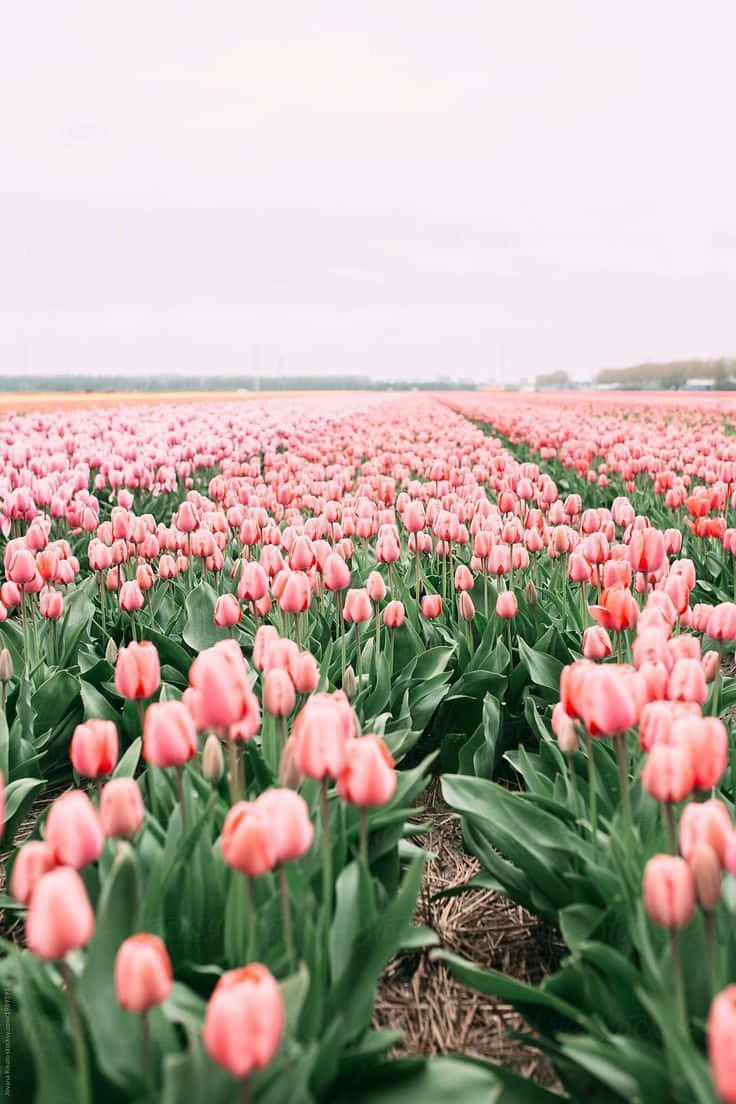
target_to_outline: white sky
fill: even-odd
[[[697,355],[736,354],[736,156],[734,140],[736,3],[711,0],[579,0],[391,0],[286,3],[279,0],[23,0],[4,7],[0,50],[0,371],[213,372],[276,371],[282,357],[287,372],[350,372],[403,377],[449,374],[499,381],[557,368],[585,377],[603,366]]]

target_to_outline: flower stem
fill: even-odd
[[[688,1033],[687,1011],[678,934],[676,929],[672,928],[669,932],[670,944],[675,990],[677,1012],[681,1027],[686,1034]]]
[[[618,771],[623,815],[627,834],[631,836],[632,826],[628,770],[628,759],[625,734],[617,733],[614,737],[614,741]]]
[[[325,926],[325,939],[328,939],[331,926],[332,898],[332,855],[330,835],[329,799],[328,788],[328,780],[323,778],[321,784],[321,814],[322,836],[322,892]]]
[[[91,1104],[92,1099],[88,1058],[81,1017],[75,991],[74,976],[67,962],[63,959],[58,963],[65,985],[69,1008],[69,1014],[74,1040],[78,1079],[78,1085],[79,1093],[77,1097],[79,1104]]]
[[[365,866],[368,867],[368,852],[367,829],[367,811],[365,807],[361,806],[359,810],[359,824],[360,856]]]
[[[586,732],[584,736],[588,758],[588,773],[589,801],[591,824],[593,862],[597,861],[598,846],[597,815],[597,782],[596,773],[593,755],[593,742],[590,736]]]
[[[296,965],[293,935],[286,868],[282,863],[279,868],[279,886],[283,933],[287,954],[288,963],[290,972],[294,971]]]

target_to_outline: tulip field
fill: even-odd
[[[0,414],[0,987],[0,1089],[11,1100],[53,1104],[112,1102],[315,1104],[638,1102],[645,1104],[736,1102],[736,678],[736,398],[672,393],[478,393],[321,394],[74,406]],[[409,1053],[375,1012],[385,969],[396,962],[438,964],[469,994],[514,1006],[523,1037],[552,1073],[543,1084],[474,1051]],[[422,804],[430,790],[460,828],[473,876],[442,891],[440,901],[489,893],[551,931],[561,951],[536,983],[449,948],[421,910],[433,861]]]

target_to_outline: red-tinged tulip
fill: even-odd
[[[695,788],[702,790],[709,790],[716,786],[725,772],[728,762],[728,735],[724,723],[717,717],[697,717],[691,719],[685,718],[677,720],[673,726],[673,737],[690,743],[695,773]]]
[[[75,769],[79,775],[94,778],[111,773],[117,761],[118,751],[118,734],[115,722],[99,719],[91,719],[75,727],[70,747],[70,758]]]
[[[689,864],[693,875],[697,903],[704,910],[711,911],[718,907],[721,899],[722,879],[720,862],[713,848],[707,843],[699,843],[695,847],[689,859]]]
[[[231,594],[225,594],[218,597],[215,606],[213,618],[215,626],[221,627],[230,628],[239,623],[242,617],[242,612],[236,597]]]
[[[654,528],[633,531],[629,545],[629,557],[634,571],[650,574],[655,573],[661,568],[665,558],[665,540],[664,533]]]
[[[571,582],[586,582],[590,579],[592,572],[592,567],[581,553],[576,552],[571,554],[568,566],[568,576]]]
[[[583,695],[591,673],[596,666],[590,661],[583,659],[570,664],[563,668],[560,679],[560,703],[567,715],[577,720],[582,716],[583,700]]]
[[[713,607],[707,620],[706,627],[707,635],[713,639],[730,642],[736,640],[736,603],[724,602]]]
[[[150,763],[161,768],[183,765],[197,753],[197,742],[195,722],[185,704],[180,701],[157,702],[149,706],[145,713],[143,731],[143,757]]]
[[[422,597],[420,603],[420,609],[422,616],[426,619],[435,619],[442,615],[442,599],[440,595],[428,594]]]
[[[310,819],[308,806],[303,798],[292,789],[284,787],[265,790],[256,800],[256,804],[266,817],[276,857],[276,862],[286,862],[300,858],[310,849],[314,835],[314,827]]]
[[[138,611],[144,606],[144,596],[137,580],[128,580],[121,585],[119,597],[119,603],[120,609],[131,614]]]
[[[122,1008],[135,1013],[141,1013],[164,1002],[170,995],[173,985],[172,967],[165,945],[158,936],[146,933],[137,933],[124,941],[120,946],[115,957],[114,978],[117,999]]]
[[[652,701],[643,707],[640,720],[639,735],[640,746],[648,752],[656,743],[669,743],[673,725],[678,720],[683,717],[689,718],[700,717],[700,709],[695,703],[662,701]]]
[[[231,867],[248,876],[259,877],[273,868],[277,861],[275,842],[269,821],[263,809],[258,807],[255,802],[239,801],[229,810],[224,823],[221,841],[222,853],[225,860]]]
[[[608,630],[619,631],[631,628],[636,622],[639,614],[639,610],[635,600],[630,591],[617,585],[602,592],[599,603],[588,607],[591,615],[598,623]]]
[[[263,689],[263,702],[264,708],[271,716],[284,717],[289,715],[294,708],[296,700],[296,693],[294,684],[288,672],[281,668],[274,668],[264,674]]]
[[[80,869],[98,858],[104,845],[104,835],[97,812],[87,794],[80,790],[72,790],[63,794],[52,803],[45,823],[45,839],[53,851],[57,864]]]
[[[692,753],[688,747],[682,744],[671,744],[657,743],[651,748],[641,775],[642,786],[652,797],[661,802],[674,803],[684,800],[691,793],[695,783],[695,772]]]
[[[336,553],[331,553],[325,560],[322,570],[323,581],[326,589],[330,591],[341,591],[349,587],[351,576],[350,570],[344,559]]]
[[[278,605],[283,612],[295,614],[305,612],[309,607],[311,599],[311,590],[308,576],[303,571],[290,571],[287,576],[281,593],[278,597]]]
[[[553,709],[551,721],[552,732],[556,735],[561,750],[566,753],[576,751],[579,745],[579,740],[574,721],[565,711],[561,702],[557,702]]]
[[[47,961],[61,959],[70,951],[79,949],[87,943],[93,934],[95,919],[83,882],[76,870],[69,866],[61,866],[42,876],[37,882],[31,896],[25,924],[26,942],[30,950],[39,957]]]
[[[141,791],[135,779],[127,777],[112,778],[102,789],[100,797],[100,819],[104,833],[109,838],[129,838],[135,835],[142,826],[145,814]]]
[[[584,656],[588,659],[593,660],[601,660],[606,658],[612,654],[612,646],[610,638],[606,630],[600,625],[588,627],[583,634],[582,643]]]
[[[263,625],[258,628],[255,637],[254,642],[252,659],[253,665],[257,671],[263,671],[266,654],[271,645],[279,639],[279,634],[275,627],[271,625]]]
[[[644,870],[643,885],[644,902],[647,913],[652,921],[662,927],[669,929],[679,928],[688,924],[693,917],[695,906],[695,885],[691,869],[686,861],[680,857],[661,854],[655,856],[647,862]]]
[[[378,736],[371,734],[349,741],[346,747],[345,763],[338,779],[338,791],[343,800],[363,808],[380,806],[386,804],[394,794],[397,782],[393,759],[383,740]]]
[[[685,658],[677,661],[673,667],[668,681],[667,696],[669,700],[694,702],[701,705],[706,701],[708,692],[702,664],[699,660]]]
[[[372,571],[369,575],[366,581],[366,591],[371,602],[376,603],[380,602],[384,600],[387,592],[385,583],[382,577],[378,571]]]
[[[45,586],[40,594],[40,602],[39,606],[41,615],[50,620],[57,620],[62,616],[64,603],[63,596],[61,592]]]
[[[715,679],[720,667],[720,657],[718,652],[714,650],[708,650],[702,657],[702,663],[704,675],[707,683],[712,683]]]
[[[470,594],[466,591],[461,591],[458,601],[458,612],[461,619],[468,622],[473,620],[475,616],[475,608]]]
[[[736,985],[731,985],[716,996],[711,1005],[707,1025],[707,1037],[708,1055],[714,1084],[719,1100],[726,1104],[736,1104]]]
[[[384,625],[390,629],[398,629],[404,624],[405,616],[405,609],[402,602],[398,600],[391,600],[384,609],[382,617]]]
[[[515,617],[518,611],[518,602],[514,591],[505,590],[498,594],[495,610],[498,617],[505,620],[509,620]]]
[[[174,517],[174,524],[179,531],[185,533],[190,533],[198,528],[199,522],[196,512],[191,502],[185,500],[180,506]]]
[[[268,592],[268,576],[263,566],[259,562],[251,561],[243,566],[237,590],[239,598],[244,601],[251,601],[256,602],[264,598]]]
[[[597,738],[623,733],[638,724],[639,718],[647,699],[646,687],[642,678],[634,669],[616,665],[593,665],[591,676],[581,690],[581,716],[590,735]]]
[[[721,865],[725,865],[726,849],[732,830],[731,820],[726,806],[716,798],[702,803],[692,801],[684,808],[679,824],[679,840],[681,854],[686,860],[690,859],[697,846],[704,843],[709,845],[715,852]]]
[[[269,1063],[278,1049],[284,1030],[285,1016],[282,996],[278,985],[266,967],[258,963],[253,963],[240,969],[228,971],[221,976],[208,1002],[203,1031],[203,1040],[209,1056],[219,1065],[238,1078],[245,1078],[255,1069],[260,1069]]]
[[[199,707],[200,719],[204,728],[217,728],[226,727],[240,720],[252,710],[251,691],[247,667],[237,642],[230,640],[224,640],[201,652],[192,663],[189,673],[189,684],[200,693]]]
[[[474,584],[473,576],[466,564],[459,564],[455,572],[454,581],[455,589],[460,592],[471,590]]]
[[[294,688],[298,693],[307,694],[313,692],[318,687],[320,676],[319,668],[315,657],[309,652],[305,651],[300,653],[298,658],[294,664],[291,672]]]
[[[10,883],[10,893],[16,900],[25,905],[29,903],[33,890],[40,879],[57,865],[53,849],[46,841],[30,841],[22,846],[17,853],[13,867]]]
[[[304,776],[318,780],[338,777],[344,768],[347,744],[353,738],[355,722],[353,712],[346,697],[334,695],[314,694],[297,715],[293,727],[293,734],[295,738],[293,758],[296,769]]]
[[[6,549],[5,560],[6,573],[8,580],[20,587],[24,587],[33,580],[36,574],[36,564],[32,551],[26,547],[20,546],[14,547],[9,556],[7,550],[11,547],[8,545]]]
[[[370,620],[372,615],[371,600],[366,588],[349,588],[345,596],[343,612],[344,620],[348,623],[364,623]]]
[[[119,694],[126,699],[142,699],[151,697],[159,687],[161,682],[159,657],[156,647],[148,641],[138,643],[134,642],[119,650],[115,670],[115,686]]]

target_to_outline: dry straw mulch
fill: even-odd
[[[428,1055],[462,1053],[487,1058],[545,1086],[560,1088],[547,1057],[526,1042],[513,1037],[515,1032],[531,1033],[529,1027],[510,1004],[466,988],[426,952],[401,954],[388,965],[380,981],[373,1025],[402,1031],[403,1038],[395,1053]],[[417,838],[418,843],[437,857],[428,861],[423,890],[416,916],[417,922],[433,928],[444,947],[480,965],[531,983],[537,983],[557,966],[562,948],[554,933],[526,911],[492,890],[478,890],[447,898],[431,899],[440,891],[465,883],[481,866],[464,851],[459,822],[442,799],[439,783],[435,781],[425,795],[424,809],[417,821],[430,822],[431,829]]]

